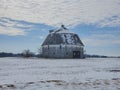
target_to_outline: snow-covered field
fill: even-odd
[[[104,59],[100,58],[94,59],[93,58],[89,59],[32,59],[14,58],[0,58],[0,90],[120,90],[120,59],[116,58],[108,58]]]

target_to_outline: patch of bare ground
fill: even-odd
[[[28,82],[19,87],[21,89],[25,88],[31,85],[34,85],[36,83],[34,82]]]
[[[42,81],[30,82],[24,83],[20,85],[16,83],[16,87],[14,84],[8,84],[0,85],[0,90],[3,89],[7,88],[8,89],[14,89],[18,88],[21,89],[25,89],[27,86],[27,89],[30,85],[30,87],[33,86],[39,85],[43,85],[43,87],[45,87],[49,86],[49,88],[51,84],[56,85],[60,87],[67,87],[71,86],[76,87],[83,87],[87,88],[85,87],[94,88],[100,88],[101,86],[112,87],[110,86],[117,88],[119,90],[120,90],[120,86],[119,88],[120,84],[120,78],[114,78],[110,80],[104,79],[106,80],[102,79],[98,79],[93,81],[88,80],[90,81],[82,82],[69,82],[62,80],[48,80]]]
[[[111,72],[120,72],[120,70],[108,70]]]
[[[17,87],[13,84],[3,84],[5,85],[0,85],[0,90],[3,89],[7,88],[10,89],[15,89]]]
[[[5,85],[9,88],[16,88],[15,85],[11,84]]]
[[[46,82],[50,83],[53,82],[65,82],[61,80],[47,80]]]
[[[60,80],[48,80],[44,82],[48,83],[52,83],[56,85],[63,86],[71,85],[72,86],[77,86],[90,87],[96,87],[94,88],[101,86],[101,85],[110,86],[111,85],[115,85],[119,86],[120,84],[120,79],[118,78],[114,78],[111,80],[96,80],[92,81],[80,82],[68,82]]]
[[[62,80],[48,80],[45,82],[50,83],[54,83],[56,85],[67,85],[68,83]]]
[[[30,82],[26,83],[27,85],[36,83],[34,82]]]
[[[120,87],[120,78],[113,78],[112,80],[114,84],[118,86],[119,85]]]

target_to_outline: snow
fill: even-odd
[[[52,30],[51,33],[61,33],[68,34],[69,33],[74,34],[76,33],[72,32],[66,28],[61,26],[61,28],[57,30]]]
[[[59,35],[62,37],[64,43],[72,45],[81,45],[77,37],[73,36],[75,35],[70,33],[64,34],[65,33]]]
[[[74,34],[76,33],[69,31],[71,30],[61,30],[58,32],[56,33],[65,33],[63,34],[67,33],[65,34],[69,33]]]
[[[11,58],[0,58],[0,90],[120,90],[120,59],[118,58],[99,58],[77,59],[41,59],[33,58],[35,59]]]

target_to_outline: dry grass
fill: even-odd
[[[23,89],[32,85],[34,86],[34,85],[38,84],[39,85],[44,84],[46,88],[48,85],[49,87],[49,83],[50,84],[56,85],[62,87],[64,86],[67,87],[71,86],[76,87],[86,87],[97,88],[103,86],[107,86],[108,87],[112,85],[112,86],[116,86],[116,88],[119,88],[120,84],[120,78],[114,78],[110,80],[104,79],[106,80],[97,80],[93,81],[79,82],[68,82],[61,80],[49,80],[43,81],[31,82],[23,83],[23,85],[19,87],[19,85],[15,86],[14,84],[8,84],[0,85],[0,89],[7,89],[5,88],[10,89],[22,88]]]

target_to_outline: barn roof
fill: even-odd
[[[72,32],[65,27],[64,26],[63,24],[60,29],[56,30],[51,30],[49,34],[43,43],[42,46],[45,45],[54,45],[61,44],[74,45],[79,45],[84,46],[82,42],[78,36],[78,35]]]

